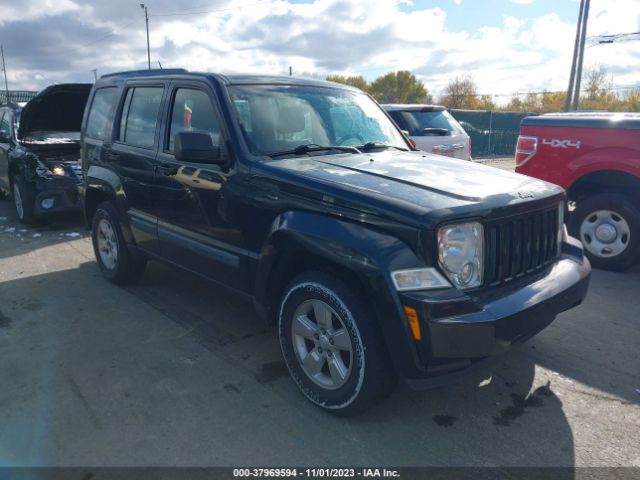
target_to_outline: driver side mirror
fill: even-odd
[[[10,139],[9,136],[9,132],[6,130],[0,130],[0,143],[8,143]]]
[[[215,135],[211,133],[202,131],[184,131],[176,134],[174,142],[174,157],[179,161],[189,163],[216,164],[221,164],[226,162],[221,153],[220,143],[220,135]]]

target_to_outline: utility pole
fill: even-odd
[[[588,19],[590,3],[590,0],[585,0],[585,6],[582,25],[582,31],[580,45],[580,55],[578,61],[576,76],[576,84],[574,97],[573,104],[573,110],[577,110],[579,108],[580,94],[582,72],[584,53]]]
[[[581,0],[577,25],[576,32],[573,55],[570,77],[569,84],[565,101],[565,107],[564,111],[568,112],[570,109],[574,86],[575,78],[576,65],[580,40],[581,28],[582,20],[584,9],[585,0]]]
[[[289,76],[292,76],[292,66],[289,66]]]
[[[144,3],[140,3],[140,7],[144,10],[145,15],[146,27],[147,44],[148,60],[148,67],[149,71],[151,69],[150,62],[150,54],[149,33],[149,26],[148,11],[147,7]]]
[[[5,62],[3,47],[3,46],[0,45],[0,51],[2,59],[2,67],[4,74],[5,85],[6,97],[6,103],[9,103],[9,93],[7,77]]]

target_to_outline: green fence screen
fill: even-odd
[[[472,158],[481,158],[505,156],[514,156],[517,140],[519,133],[520,121],[526,116],[534,114],[517,112],[501,112],[451,109],[450,112],[462,126],[472,139]]]
[[[6,91],[2,90],[0,93],[0,104],[4,104],[14,102],[27,102],[37,95],[38,92],[34,91],[16,90],[10,91],[12,90]],[[8,98],[6,97],[8,92]]]

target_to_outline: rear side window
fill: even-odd
[[[445,129],[449,131],[449,134],[462,134],[464,131],[453,117],[446,111],[403,111],[402,116],[403,122],[412,136],[418,136],[429,135],[429,133],[425,133],[424,129]]]
[[[97,90],[92,101],[86,128],[86,135],[92,138],[102,140],[106,140],[110,133],[109,113],[117,90],[116,88],[111,87]]]
[[[0,124],[0,131],[2,131],[5,137],[9,137],[9,136],[11,132],[10,117],[9,113],[5,112],[1,115]]]
[[[163,91],[163,87],[136,87],[128,91],[122,115],[120,126],[120,134],[119,139],[126,144],[147,148],[153,147],[157,122]]]

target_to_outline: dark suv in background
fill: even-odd
[[[200,74],[179,70],[124,72],[103,77],[94,86],[83,121],[81,154],[86,185],[82,192],[97,262],[105,277],[118,284],[139,280],[149,259],[163,260],[229,287],[252,300],[260,315],[277,323],[281,350],[292,378],[309,400],[327,411],[344,414],[360,412],[388,393],[399,375],[414,384],[470,366],[478,360],[500,352],[542,330],[559,312],[580,304],[586,293],[591,269],[579,243],[567,236],[563,227],[564,191],[557,186],[503,171],[412,150],[402,133],[373,99],[356,89],[326,82],[283,77]]]
[[[13,104],[0,106],[0,189],[11,193],[18,219],[25,224],[32,224],[42,215],[67,211],[79,211],[81,207],[78,196],[77,186],[82,180],[79,158],[80,144],[80,127],[91,84],[58,84],[46,88],[24,106]]]

